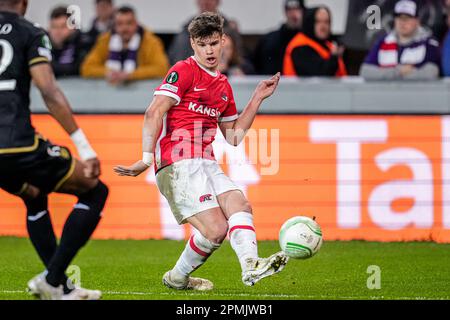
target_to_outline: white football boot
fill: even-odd
[[[90,290],[79,287],[75,287],[70,293],[62,295],[61,300],[100,300],[102,296],[102,292],[98,290]],[[29,281],[27,291],[31,294],[39,298],[40,298],[38,287],[38,281],[40,274]]]
[[[165,273],[163,277],[163,284],[167,287],[172,289],[181,290],[190,290],[205,291],[212,290],[214,286],[212,282],[206,279],[190,277],[175,277],[172,270]]]
[[[28,282],[28,291],[42,300],[61,300],[63,295],[63,286],[54,287],[49,284],[46,279],[46,271],[36,276]]]
[[[274,254],[267,258],[247,259],[247,265],[245,269],[242,273],[242,282],[248,286],[252,286],[262,279],[272,275],[278,273],[283,270],[289,259],[289,257],[284,253],[280,251],[280,252]]]
[[[98,290],[92,290],[86,289],[79,287],[77,287],[69,293],[67,294],[63,294],[62,299],[63,300],[100,300],[102,296],[102,292]]]

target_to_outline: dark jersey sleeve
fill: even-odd
[[[30,40],[27,45],[27,59],[29,67],[42,63],[50,63],[52,59],[52,55],[51,50],[52,49],[50,40],[46,33],[42,30],[37,28],[30,34]]]

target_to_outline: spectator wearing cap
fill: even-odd
[[[303,21],[303,17],[305,8],[303,0],[285,0],[284,7],[285,21],[278,30],[273,31],[263,36],[260,41],[259,41],[254,53],[254,62],[256,73],[263,75],[272,75],[282,70],[285,51],[288,44],[292,39],[301,29]]]
[[[182,27],[182,31],[176,35],[169,47],[168,52],[170,62],[172,65],[179,61],[184,60],[193,55],[193,52],[190,41],[190,35],[188,31],[189,22],[193,19],[191,17],[186,24]],[[224,27],[227,33],[235,39],[238,51],[242,54],[243,50],[242,38],[237,27],[237,23],[234,21],[229,19],[221,14],[224,18]],[[220,0],[196,0],[196,4],[198,9],[198,14],[205,12],[211,12],[218,13],[221,2]]]
[[[439,78],[440,54],[438,41],[433,38],[431,32],[421,26],[418,16],[418,7],[415,1],[408,0],[401,0],[396,3],[394,11],[395,15],[395,23],[394,30],[381,38],[370,51],[363,64],[360,72],[363,77],[368,80],[433,80]]]
[[[49,27],[48,31],[52,46],[52,67],[56,77],[76,76],[80,74],[80,66],[84,58],[88,51],[88,48],[84,42],[80,31],[69,27],[68,23],[69,15],[66,6],[60,6],[53,9],[50,15]]]
[[[347,71],[342,58],[344,48],[332,42],[331,27],[331,13],[325,5],[307,10],[303,25],[303,31],[299,33],[291,40],[286,49],[283,66],[283,75],[288,76],[295,76],[306,77],[319,76],[342,77],[347,75]]]
[[[447,21],[448,31],[443,43],[443,47],[442,58],[443,56],[442,63],[443,75],[446,77],[450,77],[450,0],[447,0],[446,4],[447,16]]]
[[[145,29],[138,24],[135,12],[131,7],[125,6],[118,9],[115,14],[114,27],[113,31],[104,34],[100,36],[95,46],[86,58],[81,68],[82,76],[88,78],[105,78],[111,85],[119,85],[129,81],[157,78],[163,77],[166,73],[168,69],[168,60],[161,40],[150,31]]]
[[[90,45],[90,49],[94,45],[97,39],[101,34],[112,30],[113,25],[114,21],[114,4],[113,0],[95,0],[95,8],[96,16],[92,22],[91,28],[86,32],[85,37],[87,37],[87,41]]]

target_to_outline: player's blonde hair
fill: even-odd
[[[217,33],[222,36],[224,32],[224,18],[220,14],[209,12],[204,12],[193,19],[189,25],[188,30],[191,38],[196,39],[200,38],[201,39],[209,37]]]

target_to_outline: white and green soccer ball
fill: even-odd
[[[308,259],[315,255],[320,249],[323,242],[321,228],[316,221],[308,217],[300,216],[296,216],[286,221],[281,228],[279,234],[279,243],[282,250],[285,254],[291,258],[298,259]]]

